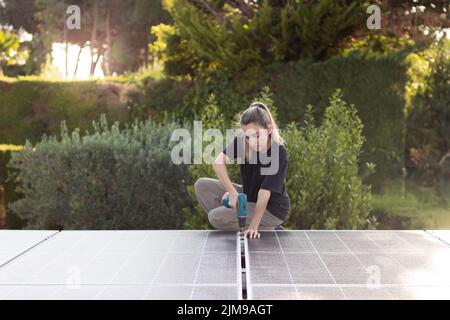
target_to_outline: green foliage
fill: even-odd
[[[55,133],[60,120],[67,119],[69,128],[86,129],[85,119],[93,120],[101,112],[108,112],[108,116],[121,121],[134,117],[162,120],[165,115],[174,115],[176,119],[198,119],[203,114],[210,95],[214,94],[217,107],[227,122],[231,124],[236,114],[244,109],[258,93],[260,87],[269,86],[272,90],[274,103],[278,108],[278,120],[281,128],[292,121],[301,122],[308,104],[313,104],[315,118],[318,122],[323,116],[324,109],[335,88],[341,88],[344,98],[357,106],[359,115],[364,125],[363,132],[366,139],[361,157],[362,163],[373,162],[377,164],[377,174],[366,178],[365,183],[373,185],[374,191],[380,191],[384,183],[393,180],[402,179],[403,175],[406,126],[405,119],[406,100],[409,95],[405,85],[412,77],[402,55],[378,57],[351,54],[346,57],[337,57],[323,62],[303,61],[276,64],[265,67],[264,75],[254,80],[258,82],[258,89],[243,93],[238,89],[248,85],[245,79],[238,81],[219,75],[213,78],[195,81],[167,78],[156,81],[150,78],[139,79],[136,86],[131,83],[116,85],[97,82],[82,82],[66,83],[42,81],[35,79],[0,83],[0,135],[3,143],[23,144],[26,138],[33,139],[44,132]],[[421,83],[419,76],[417,83]]]
[[[408,79],[407,71],[408,65],[405,61],[405,54],[401,53],[385,56],[368,56],[356,54],[351,54],[346,57],[335,57],[323,62],[301,61],[284,64],[275,64],[267,67],[266,76],[260,80],[267,83],[274,90],[274,100],[279,110],[279,119],[282,125],[294,121],[298,124],[303,121],[307,104],[312,104],[315,121],[322,119],[329,96],[333,94],[335,88],[341,88],[344,99],[358,107],[358,114],[364,124],[363,133],[366,139],[361,156],[361,163],[372,162],[377,164],[377,173],[366,178],[364,182],[373,186],[375,192],[382,190],[384,184],[390,181],[403,179],[404,171],[404,158],[406,127],[405,114],[405,85]]]
[[[103,229],[169,229],[180,228],[183,222],[181,211],[190,202],[185,191],[185,184],[192,184],[186,166],[174,165],[171,160],[170,151],[173,144],[170,140],[171,134],[178,126],[174,124],[160,125],[154,123],[137,121],[120,130],[119,121],[110,126],[103,114],[99,122],[93,121],[93,132],[81,136],[78,128],[69,134],[64,120],[61,125],[61,138],[44,135],[42,140],[34,146],[27,140],[24,150],[13,154],[9,166],[15,173],[15,180],[19,183],[18,190],[24,197],[9,206],[18,216],[27,221],[26,228]]]
[[[169,65],[177,64],[177,68],[170,68],[171,74],[200,76],[205,76],[211,73],[222,72],[231,75],[246,73],[247,78],[258,76],[262,66],[278,61],[292,61],[305,58],[314,58],[323,59],[329,57],[341,42],[345,42],[349,35],[364,19],[368,1],[356,0],[344,1],[326,0],[311,4],[298,1],[275,2],[265,0],[252,5],[257,9],[244,12],[235,9],[232,2],[174,0],[164,2],[173,18],[177,33],[165,36],[167,43],[171,42],[170,38],[175,39],[174,43],[180,47],[168,45],[163,57]],[[250,4],[241,4],[241,9]]]
[[[163,78],[155,82],[153,79],[145,79],[140,86],[140,90],[142,94],[142,98],[138,98],[137,106],[140,111],[140,114],[145,114],[150,115],[154,118],[159,120],[166,112],[172,114],[179,119],[193,118],[185,115],[194,110],[194,106],[188,101],[188,95],[190,94],[192,85],[189,81],[183,80],[179,80],[168,78]]]
[[[209,79],[198,79],[190,85],[187,81],[165,80],[173,84],[160,90],[154,85],[148,95],[146,106],[158,105],[158,110],[170,110],[175,112],[180,119],[193,119],[202,112],[210,94],[214,94],[219,109],[227,121],[235,120],[235,115],[240,111],[257,95],[260,88],[266,86],[272,88],[274,104],[278,107],[278,117],[280,128],[293,121],[300,124],[304,117],[307,104],[315,105],[313,112],[317,122],[321,120],[329,97],[336,88],[342,88],[343,98],[357,106],[359,116],[364,124],[363,133],[366,139],[361,156],[361,163],[372,162],[377,164],[377,173],[366,178],[364,182],[373,186],[373,191],[381,192],[385,183],[404,179],[404,158],[406,127],[407,101],[411,89],[407,86],[414,75],[409,72],[411,63],[409,52],[401,52],[387,55],[373,55],[350,53],[345,57],[338,56],[323,62],[308,60],[286,63],[278,63],[266,66],[261,76],[255,76],[252,81],[258,83],[257,87],[249,89],[247,79],[234,80],[219,74]],[[177,88],[182,85],[184,97]],[[165,103],[166,98],[169,103]]]
[[[113,120],[127,121],[131,120],[129,106],[133,91],[131,86],[112,83],[91,81],[69,82],[56,82],[47,81],[37,78],[31,78],[7,82],[0,81],[0,131],[1,143],[10,143],[22,145],[28,139],[35,143],[43,133],[54,134],[59,132],[59,122],[67,119],[67,124],[70,129],[78,127],[82,130],[87,129],[90,121],[99,117],[100,113],[105,113]]]
[[[0,28],[0,76],[2,73],[2,66],[10,65],[14,63],[17,56],[20,43],[19,37],[15,34],[5,29]]]
[[[409,99],[407,121],[408,128],[406,140],[406,148],[408,155],[409,178],[425,186],[440,185],[450,181],[450,158],[445,161],[445,157],[450,151],[450,40],[444,38],[428,49],[413,56],[412,66],[410,71],[412,79],[410,85],[412,93]]]
[[[286,186],[291,198],[292,208],[288,222],[290,226],[296,229],[344,229],[373,228],[375,221],[369,216],[371,208],[371,190],[369,186],[364,186],[358,173],[358,164],[364,138],[362,134],[363,125],[356,112],[356,108],[342,100],[342,94],[338,90],[330,99],[330,104],[326,109],[322,124],[316,127],[312,106],[308,107],[303,126],[299,130],[294,122],[288,126],[285,135],[289,157],[289,161]],[[374,164],[366,163],[367,175],[374,170]]]
[[[363,55],[372,56],[388,55],[399,51],[410,50],[415,48],[416,44],[410,37],[406,35],[398,37],[375,33],[369,33],[368,35],[358,39],[356,39],[345,48],[340,49],[339,52],[342,56],[347,56],[352,53],[358,53]]]

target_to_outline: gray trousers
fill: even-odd
[[[221,199],[226,190],[219,179],[208,178],[202,177],[197,180],[194,185],[196,197],[202,207],[208,215],[209,221],[213,227],[219,230],[234,231],[239,231],[239,227],[237,213],[233,212],[231,208],[224,207]],[[277,226],[282,224],[284,221],[274,216],[266,209],[260,222],[258,230],[273,230]],[[251,221],[255,210],[256,204],[255,202],[248,202],[247,205],[248,215],[246,221],[247,228]],[[238,192],[244,192],[241,184],[232,183]]]

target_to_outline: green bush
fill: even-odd
[[[28,140],[23,151],[13,153],[9,166],[12,170],[23,198],[11,204],[10,208],[20,217],[27,221],[27,228],[101,229],[170,229],[179,228],[183,225],[181,209],[190,205],[190,200],[185,190],[185,184],[192,184],[186,166],[172,164],[170,151],[173,144],[170,140],[172,131],[178,127],[173,123],[162,126],[151,122],[141,122],[136,120],[130,125],[126,124],[121,130],[117,121],[110,127],[103,114],[99,122],[93,121],[94,132],[81,136],[77,128],[70,135],[64,121],[61,125],[61,139],[45,135],[34,147]]]
[[[308,106],[304,124],[299,130],[295,123],[291,123],[284,134],[289,158],[286,187],[291,199],[292,208],[288,222],[289,226],[296,229],[345,229],[372,228],[376,227],[376,221],[369,216],[371,208],[371,188],[362,184],[358,171],[361,150],[364,139],[362,132],[363,126],[353,105],[349,105],[342,99],[341,94],[338,90],[330,99],[330,105],[326,108],[322,124],[317,127],[312,111],[312,106]],[[373,172],[373,164],[368,163],[366,172],[360,174],[364,176]]]
[[[88,128],[92,120],[98,119],[101,113],[105,113],[112,121],[126,122],[131,120],[135,114],[140,114],[136,100],[140,101],[140,93],[133,84],[95,81],[78,81],[70,82],[45,80],[37,77],[28,77],[18,79],[4,78],[0,79],[0,144],[5,143],[23,145],[27,139],[32,143],[39,141],[44,133],[48,135],[58,134],[60,121],[65,120],[69,129],[78,128],[82,131]],[[7,209],[9,203],[15,201],[20,196],[14,192],[15,183],[12,179],[4,183]],[[8,177],[6,165],[10,157],[9,152],[0,153],[0,180],[5,181]],[[15,228],[22,228],[22,222],[8,208],[8,227]]]

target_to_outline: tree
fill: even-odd
[[[162,55],[170,66],[178,65],[172,70],[181,74],[186,70],[192,75],[213,71],[223,71],[233,75],[249,69],[254,75],[259,66],[278,61],[289,61],[307,58],[324,59],[330,56],[365,20],[368,1],[356,0],[288,1],[266,0],[251,1],[229,0],[166,0],[164,3],[174,20],[176,32],[168,38],[166,50]],[[186,68],[183,64],[191,66]],[[194,54],[194,60],[190,53]],[[172,44],[178,45],[181,49]]]
[[[171,18],[168,12],[163,8],[160,0],[150,1],[142,0],[14,0],[2,0],[4,6],[0,13],[0,24],[12,26],[15,30],[24,29],[33,35],[33,41],[30,47],[31,51],[29,72],[39,73],[39,66],[46,61],[46,56],[51,53],[53,42],[79,45],[80,48],[90,47],[93,54],[91,65],[91,74],[102,57],[105,74],[132,72],[147,64],[151,59],[148,48],[149,43],[153,40],[150,33],[151,26],[161,23],[171,23]],[[77,5],[81,8],[82,22],[81,30],[66,30],[65,21],[67,17],[66,8],[70,5]]]
[[[381,4],[384,11],[381,31],[385,34],[401,37],[406,34],[413,39],[421,41],[426,41],[437,32],[441,32],[450,27],[449,10],[450,9],[448,0],[416,0],[412,1],[392,0],[381,0]]]

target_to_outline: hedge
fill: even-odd
[[[41,141],[33,145],[28,140],[22,151],[13,153],[9,166],[18,185],[17,191],[24,196],[8,206],[18,216],[26,222],[26,228],[41,229],[177,229],[183,226],[183,216],[180,209],[191,205],[191,201],[186,191],[186,185],[192,184],[187,166],[173,164],[171,160],[171,149],[174,142],[170,141],[172,131],[179,127],[174,123],[162,126],[150,121],[146,122],[134,121],[131,125],[125,124],[125,128],[121,129],[117,121],[111,127],[103,114],[99,122],[93,122],[94,130],[81,136],[79,129],[69,132],[63,121],[61,127],[61,137],[44,135]]]

